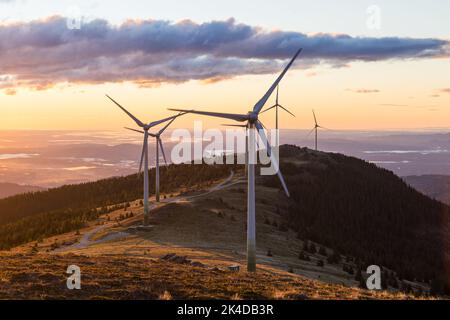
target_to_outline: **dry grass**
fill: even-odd
[[[275,299],[408,299],[414,297],[383,292],[368,291],[336,285],[327,284],[297,276],[281,275],[263,271],[252,274],[241,272],[237,273],[204,267],[199,267],[146,258],[115,256],[100,256],[92,257],[70,254],[65,255],[29,254],[0,254],[0,299],[166,299]],[[82,273],[82,289],[73,291],[66,289],[67,267],[72,264],[79,265]]]

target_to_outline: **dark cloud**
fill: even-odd
[[[274,73],[278,71],[283,64],[300,47],[305,48],[296,67],[306,69],[323,63],[334,67],[347,67],[352,61],[375,61],[391,59],[409,59],[449,57],[449,41],[437,39],[383,38],[353,37],[346,35],[319,34],[309,35],[297,32],[267,31],[260,28],[238,23],[232,19],[198,24],[188,20],[175,23],[159,20],[130,20],[118,26],[113,26],[105,20],[98,19],[82,24],[80,29],[70,29],[65,18],[57,16],[43,20],[0,26],[0,88],[28,87],[38,89],[45,89],[59,83],[97,83],[131,81],[143,86],[157,85],[163,82],[182,82],[191,80],[218,81],[241,75]]]

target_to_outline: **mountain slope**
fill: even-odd
[[[341,275],[343,266],[362,269],[373,263],[395,271],[399,279],[426,281],[448,278],[449,207],[425,196],[408,186],[393,173],[361,160],[337,154],[317,152],[292,146],[283,146],[281,150],[282,168],[292,195],[290,201],[281,192],[277,178],[272,176],[258,176],[257,208],[259,260],[270,251],[281,257],[276,264],[284,266],[306,267],[298,258],[304,244],[311,240],[332,249],[336,258],[341,253],[352,259],[346,263],[340,262],[340,272],[334,266],[329,273]],[[0,219],[6,221],[0,228],[0,246],[7,247],[82,228],[90,221],[101,219],[99,223],[109,222],[111,210],[119,210],[116,216],[118,227],[123,227],[120,215],[140,213],[134,219],[135,224],[141,221],[142,208],[132,206],[131,212],[126,203],[140,198],[142,185],[136,176],[116,178],[74,186],[69,186],[30,196],[20,196],[0,201]],[[138,243],[145,241],[156,247],[175,244],[177,248],[203,245],[207,251],[226,246],[228,251],[238,250],[240,259],[245,251],[245,214],[246,208],[245,181],[241,181],[241,186],[233,191],[218,191],[220,199],[208,196],[197,199],[193,207],[177,205],[169,206],[152,214],[155,229],[145,233],[136,235]],[[163,178],[164,192],[171,193],[183,186],[185,190],[198,189],[201,185],[206,186],[215,180],[227,177],[232,169],[238,172],[242,167],[221,165],[215,166],[184,165],[171,167]],[[94,253],[132,252],[140,247],[140,255],[146,250],[132,241],[126,247],[123,242],[94,246]],[[320,258],[313,256],[313,262],[307,262],[308,274],[317,273]],[[264,257],[266,263],[275,263],[270,258]],[[121,232],[130,233],[126,226]],[[294,241],[297,237],[305,241]],[[114,207],[98,207],[119,205]]]
[[[301,237],[308,238],[332,247],[337,251],[357,257],[365,264],[374,264],[387,266],[397,271],[401,278],[429,281],[438,277],[449,277],[449,207],[442,203],[431,199],[414,190],[391,172],[364,161],[338,154],[317,152],[292,146],[285,146],[281,149],[282,167],[294,201],[291,205],[285,218],[288,225],[296,229]],[[277,185],[276,177],[266,177],[263,182],[269,186]]]
[[[12,196],[25,193],[32,192],[42,191],[46,189],[39,187],[35,186],[21,185],[13,183],[0,182],[0,199],[6,198]]]
[[[419,191],[430,197],[441,201],[449,205],[450,205],[450,176],[444,175],[422,175],[420,176],[407,176],[403,178],[407,183]]]

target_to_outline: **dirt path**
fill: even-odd
[[[57,249],[52,252],[59,253],[74,250],[87,248],[91,246],[114,240],[116,240],[128,237],[131,233],[123,232],[117,232],[108,234],[101,239],[97,240],[92,240],[93,237],[98,233],[114,225],[114,223],[110,223],[108,224],[102,225],[92,229],[83,234],[83,235],[79,242],[68,246]],[[166,204],[184,202],[188,201],[195,198],[207,195],[213,192],[218,191],[236,184],[241,183],[241,181],[232,182],[235,173],[231,171],[230,175],[227,179],[203,193],[197,195],[189,196],[179,196],[162,200],[160,204],[151,204],[149,208],[150,212],[155,209],[161,206],[161,204],[166,205]]]

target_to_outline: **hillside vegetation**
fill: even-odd
[[[411,187],[391,172],[364,161],[339,154],[317,152],[292,146],[283,146],[280,156],[283,160],[282,171],[286,177],[293,201],[285,218],[287,225],[292,226],[299,234],[299,238],[310,239],[331,247],[337,252],[357,257],[360,264],[367,265],[373,264],[386,266],[397,271],[398,276],[403,279],[418,280],[425,282],[437,281],[442,284],[447,282],[447,290],[450,290],[449,256],[449,207],[441,202],[428,198]],[[277,186],[278,182],[275,177],[266,177],[263,182],[269,186]]]
[[[117,209],[116,205],[142,198],[143,175],[132,175],[124,177],[117,177],[76,185],[69,185],[45,191],[20,195],[0,200],[0,249],[7,249],[21,244],[78,229],[84,226],[87,222],[95,219],[111,210]],[[209,183],[215,180],[228,176],[233,167],[217,165],[217,166],[184,164],[161,169],[161,193],[168,193],[185,188],[190,188],[203,183]],[[154,193],[154,168],[150,172],[150,194]]]

